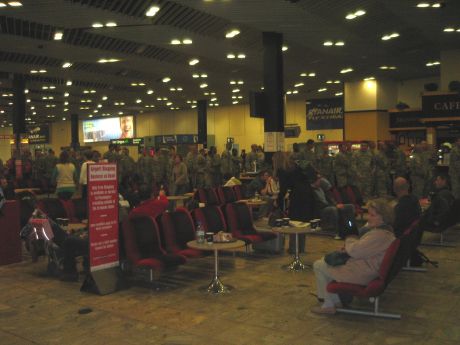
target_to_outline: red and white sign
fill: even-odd
[[[89,229],[90,253],[90,268],[92,272],[99,270],[119,266],[118,221],[118,189],[117,168],[117,164],[96,163],[87,165],[88,170],[87,172]]]

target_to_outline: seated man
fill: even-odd
[[[315,216],[321,219],[321,227],[326,230],[333,230],[336,234],[335,239],[341,239],[348,235],[356,231],[355,224],[355,210],[353,204],[345,204],[337,203],[328,193],[332,186],[329,181],[319,175],[321,174],[316,173],[316,178],[311,180],[311,186],[313,190],[314,200]]]
[[[420,225],[423,230],[438,232],[444,230],[455,223],[454,217],[457,210],[451,210],[455,200],[454,196],[449,188],[448,180],[447,176],[441,174],[436,176],[435,181],[434,179],[435,191],[431,199],[431,203],[427,210],[424,213],[421,220]]]
[[[246,197],[248,198],[252,198],[256,195],[260,195],[262,191],[262,190],[266,189],[267,182],[270,177],[270,175],[268,171],[262,170],[264,171],[260,171],[258,175],[247,185],[246,192]]]
[[[419,201],[415,196],[409,193],[410,186],[408,181],[403,177],[399,177],[394,180],[393,186],[393,190],[398,200],[398,201],[394,208],[395,214],[395,220],[393,225],[394,233],[396,237],[400,237],[402,234],[415,220],[420,218],[421,214],[421,209]]]
[[[163,190],[160,190],[158,197],[152,197],[152,189],[148,185],[144,184],[139,187],[138,194],[140,202],[134,209],[132,209],[129,215],[146,215],[155,218],[166,210],[168,206],[168,200]]]

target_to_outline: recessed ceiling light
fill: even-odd
[[[375,80],[375,77],[371,76],[372,77],[367,77],[362,80],[367,81]]]
[[[187,39],[183,39],[182,43],[186,45],[189,45],[193,43],[192,39],[186,38]]]
[[[93,23],[92,26],[94,28],[100,28],[104,26],[102,23]]]
[[[148,90],[146,93],[149,95],[154,93],[154,91],[152,90]]]
[[[62,68],[70,68],[72,65],[72,63],[70,62],[65,62],[62,64]]]
[[[5,7],[8,5],[4,4],[6,3],[0,2],[0,9],[1,7]]]
[[[334,43],[331,41],[326,41],[322,44],[325,46],[332,46]]]
[[[136,101],[135,101],[137,104],[142,103],[142,99],[136,99]]]
[[[335,93],[335,96],[342,96],[343,94],[343,92],[339,92]]]
[[[189,61],[189,65],[193,66],[199,63],[199,60],[197,59],[193,59]]]
[[[192,77],[195,78],[195,79],[200,77],[200,75],[198,74],[193,74]]]
[[[342,74],[344,74],[352,72],[354,70],[351,68],[345,68],[347,69],[343,69],[339,72]]]
[[[62,40],[63,36],[63,32],[61,31],[56,31],[54,35],[54,40]]]
[[[387,35],[382,36],[382,38],[380,39],[384,40],[388,40],[399,37],[400,36],[399,33],[395,32]]]
[[[228,38],[233,38],[241,33],[240,32],[238,29],[234,29],[226,33],[225,37]]]
[[[171,42],[172,45],[180,45],[181,43],[182,42],[178,39],[172,39]]]
[[[283,52],[288,50],[289,49],[288,46],[282,46],[282,50]]]
[[[245,59],[246,57],[246,55],[242,53],[241,53],[237,55],[237,58],[240,59]]]
[[[362,16],[366,14],[366,11],[362,10],[358,10],[353,13],[348,13],[345,18],[348,20],[352,20],[360,16]]]
[[[236,93],[240,92],[240,89],[236,88],[238,89],[234,89],[233,88],[232,93]]]
[[[294,87],[299,87],[304,86],[304,83],[302,82],[295,84]]]
[[[201,74],[200,77],[202,78],[206,78],[209,76],[206,74]]]
[[[430,7],[430,4],[428,3],[418,3],[417,6],[419,8],[425,8]]]
[[[230,59],[235,59],[236,55],[235,57],[235,54],[229,53],[231,54],[227,54],[227,58]]]
[[[104,101],[108,99],[108,97],[107,96],[103,96],[102,99]]]
[[[160,9],[160,7],[156,6],[152,6],[146,11],[145,15],[148,17],[152,17],[156,15]]]
[[[98,63],[112,63],[121,61],[119,59],[111,58],[108,59],[102,58],[98,60]]]
[[[317,92],[323,92],[327,91],[327,88],[322,88],[317,90],[319,91]]]
[[[106,25],[106,27],[116,27],[117,25],[117,23],[115,22],[107,22]]]
[[[170,79],[172,78],[167,77],[163,78],[162,81],[163,83],[167,83],[172,80]]]
[[[208,87],[208,84],[204,83],[202,84],[200,84],[200,88],[204,88]]]
[[[343,41],[339,41],[335,43],[335,46],[344,46],[345,44],[345,42]]]
[[[455,30],[455,29],[451,27],[448,27],[443,30],[445,32],[454,32]]]
[[[11,1],[7,3],[9,4],[7,5],[9,5],[13,7],[20,7],[24,5],[19,1]]]
[[[441,64],[439,61],[432,61],[434,62],[430,62],[426,63],[427,68],[428,67],[437,66]]]

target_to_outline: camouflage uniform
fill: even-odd
[[[119,175],[122,179],[126,177],[131,176],[135,173],[136,169],[136,164],[133,158],[129,156],[129,152],[123,152],[120,156],[118,167],[119,167]]]
[[[388,195],[389,169],[390,168],[389,164],[389,160],[384,151],[380,150],[374,155],[374,161],[375,173],[374,177],[375,181],[375,193],[377,197],[382,197]]]
[[[405,154],[400,148],[396,148],[395,152],[394,167],[393,167],[395,174],[395,178],[398,177],[406,177],[407,175],[406,155]]]
[[[196,188],[204,188],[206,183],[205,184],[205,179],[207,167],[207,160],[205,156],[201,153],[197,155],[196,164]]]
[[[310,164],[312,167],[317,168],[317,158],[315,152],[312,150],[308,150],[301,152],[301,160],[303,160]]]
[[[254,162],[257,162],[255,163],[257,166],[257,170],[260,170],[260,167],[258,161],[258,157],[257,152],[253,151],[251,151],[246,157],[246,171],[248,172],[252,172],[255,170],[254,167]]]
[[[158,157],[158,169],[157,167],[158,174],[158,178],[157,182],[160,186],[162,185],[167,186],[170,181],[171,177],[172,179],[172,174],[169,154],[169,150],[165,149],[160,149]]]
[[[239,179],[241,170],[242,162],[242,158],[237,155],[232,155],[231,158],[231,166],[232,176],[233,176]]]
[[[334,161],[333,157],[326,153],[325,153],[318,159],[317,164],[317,168],[320,174],[325,178],[333,185],[335,185],[335,180],[333,167]]]
[[[334,171],[336,179],[337,187],[340,188],[351,184],[351,172],[352,166],[350,156],[346,153],[340,152],[335,156],[334,163]]]
[[[195,152],[191,151],[189,152],[188,152],[185,159],[185,163],[187,167],[188,171],[189,178],[192,189],[196,188],[197,182],[197,162],[198,154]]]
[[[414,151],[409,159],[408,164],[408,168],[409,170],[412,189],[412,194],[418,198],[422,198],[424,191],[426,173],[421,153]]]
[[[52,183],[51,182],[52,175],[56,165],[58,162],[58,158],[53,154],[48,154],[44,159],[44,168],[45,172],[43,177],[47,184],[45,188],[49,187]]]
[[[452,191],[456,199],[460,199],[460,142],[459,142],[455,144],[451,151],[450,155],[449,174],[451,181]]]
[[[367,199],[372,196],[373,190],[373,184],[374,158],[371,152],[367,151],[363,151],[359,150],[353,154],[353,169],[356,175],[355,184],[359,189],[364,198]]]
[[[223,177],[224,181],[226,181],[230,178],[232,177],[232,158],[230,150],[226,150],[222,152],[221,157],[221,173]]]
[[[110,163],[118,163],[120,158],[118,153],[115,151],[109,150],[103,154],[103,159],[107,160]]]
[[[143,183],[147,184],[147,185],[151,186],[153,181],[153,170],[154,162],[153,158],[149,155],[145,154],[138,159],[137,164],[137,170],[142,179]]]
[[[221,166],[221,160],[220,156],[216,153],[217,154],[208,154],[207,158],[206,173],[206,187],[216,187],[221,185],[222,183]]]

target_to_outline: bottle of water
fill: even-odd
[[[201,224],[202,223],[198,221],[197,223],[196,232],[196,239],[197,243],[202,244],[205,242],[205,233]]]

